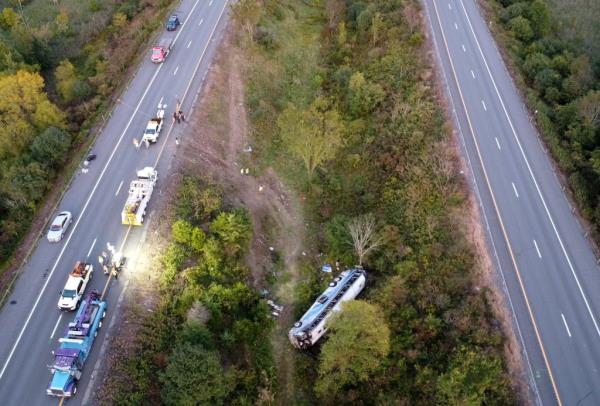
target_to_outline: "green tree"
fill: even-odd
[[[68,103],[73,100],[73,91],[75,86],[78,80],[74,65],[67,59],[64,60],[62,60],[55,70],[55,77],[57,90],[63,100]]]
[[[303,161],[310,180],[316,168],[324,162],[334,157],[343,143],[344,124],[337,111],[329,108],[323,99],[317,97],[308,110],[301,110],[290,103],[281,114],[277,121],[282,140],[290,152]]]
[[[165,405],[189,406],[202,405],[221,405],[226,404],[226,400],[233,390],[234,386],[233,372],[223,370],[218,353],[206,350],[201,347],[186,342],[177,346],[169,357],[165,371],[159,376],[163,385],[161,395]]]
[[[478,405],[494,403],[489,401],[495,398],[508,399],[507,389],[509,385],[503,375],[501,362],[498,358],[488,355],[478,350],[463,348],[453,356],[448,372],[440,377],[438,384],[439,392],[450,405]]]
[[[4,29],[8,30],[18,25],[21,20],[19,15],[10,7],[5,7],[0,14],[0,26]]]
[[[230,254],[234,254],[245,250],[252,237],[252,223],[247,211],[243,209],[238,209],[232,212],[224,212],[220,213],[210,226],[210,232],[216,235],[224,244]]]
[[[539,0],[536,0],[529,4],[527,12],[531,26],[537,37],[540,38],[544,37],[550,31],[551,25],[551,21],[550,12],[547,5],[543,1]]]
[[[378,84],[367,81],[361,72],[356,72],[351,76],[348,86],[348,103],[350,111],[353,115],[358,116],[370,114],[383,100],[385,97],[385,90]]]
[[[380,307],[363,301],[349,301],[343,303],[340,312],[333,315],[328,323],[329,332],[327,340],[322,348],[320,362],[318,371],[319,375],[315,390],[320,397],[327,399],[342,393],[345,387],[359,384],[368,381],[381,366],[390,351],[390,331]]]
[[[56,168],[63,164],[67,158],[67,154],[71,144],[71,140],[68,134],[54,127],[49,127],[35,139],[31,146],[32,157],[37,161],[47,167]]]
[[[533,39],[534,33],[529,20],[522,16],[517,16],[509,21],[508,25],[509,29],[513,32],[516,38],[526,43],[528,43]]]

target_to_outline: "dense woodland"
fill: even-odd
[[[377,219],[377,231],[372,240],[383,244],[365,256],[364,265],[369,273],[369,284],[362,296],[331,322],[331,330],[321,346],[296,355],[296,404],[361,404],[509,404],[515,401],[502,356],[503,335],[488,303],[490,293],[479,285],[479,273],[471,245],[466,241],[464,219],[470,217],[465,202],[467,190],[456,161],[451,137],[446,130],[444,114],[433,92],[433,71],[426,60],[418,2],[398,0],[271,1],[258,10],[252,1],[242,2],[247,8],[233,15],[249,35],[242,41],[249,55],[247,94],[255,146],[266,166],[274,166],[305,198],[305,215],[310,219],[309,243],[329,261],[339,260],[348,267],[359,261],[349,233],[350,226],[366,216]],[[296,315],[300,316],[326,286],[319,272],[320,262],[306,268],[297,294]]]
[[[0,265],[5,263],[28,228],[35,213],[54,183],[56,176],[70,160],[78,161],[80,150],[95,133],[89,129],[98,124],[98,117],[111,103],[110,97],[122,84],[127,68],[132,64],[151,34],[163,21],[166,8],[171,2],[166,0],[64,0],[57,2],[46,0],[1,0],[0,5],[0,144]]]
[[[552,1],[554,9],[545,0],[526,1],[497,0],[489,3],[496,5],[493,9],[503,28],[499,34],[517,68],[520,84],[526,95],[528,104],[546,142],[560,167],[565,173],[574,196],[582,213],[592,223],[592,232],[596,241],[600,241],[600,57],[597,43],[592,40],[600,37],[600,28],[597,17],[600,12],[600,6],[596,4],[557,0]],[[561,14],[559,10],[566,8],[570,11]]]
[[[192,177],[186,177],[180,186],[175,199],[175,219],[172,227],[171,242],[161,259],[160,302],[150,317],[142,315],[143,323],[137,338],[137,346],[132,354],[117,364],[108,377],[101,404],[147,405],[152,404],[179,405],[252,405],[259,399],[268,401],[273,387],[274,366],[269,335],[273,324],[266,303],[251,286],[250,271],[242,262],[252,236],[251,220],[245,209],[224,207],[219,187]]]

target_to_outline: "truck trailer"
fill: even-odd
[[[101,300],[100,293],[96,291],[91,291],[82,303],[73,321],[69,323],[65,336],[59,339],[60,347],[53,352],[54,361],[51,367],[52,378],[47,388],[47,394],[52,396],[71,397],[76,393],[76,384],[81,377],[83,368],[92,348],[95,339],[102,325],[102,321],[105,316],[107,305],[106,301]]]
[[[137,179],[132,181],[130,185],[128,197],[121,214],[122,224],[127,225],[142,225],[147,205],[152,194],[157,178],[157,171],[152,167],[147,167],[137,172]]]
[[[315,302],[300,319],[293,326],[289,333],[289,339],[293,346],[300,349],[305,349],[315,344],[327,331],[327,327],[326,322],[333,313],[340,310],[341,303],[345,301],[354,299],[364,288],[366,281],[366,271],[358,267],[343,272],[331,282],[326,290],[319,296]]]

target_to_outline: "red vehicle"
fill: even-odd
[[[172,42],[171,38],[166,38],[159,40],[157,44],[153,46],[152,50],[151,61],[155,63],[162,63],[167,57],[171,50]]]

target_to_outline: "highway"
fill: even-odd
[[[45,238],[40,239],[6,303],[0,311],[0,405],[57,405],[60,399],[45,394],[51,376],[48,366],[52,364],[52,354],[74,313],[61,313],[57,307],[59,295],[76,261],[85,259],[95,265],[94,277],[88,288],[102,291],[107,282],[97,259],[108,243],[121,248],[127,260],[126,269],[118,279],[110,281],[106,297],[108,308],[106,319],[85,366],[76,395],[68,401],[69,405],[89,404],[100,383],[96,380],[108,352],[118,352],[119,348],[108,348],[106,337],[118,316],[118,307],[127,293],[127,272],[136,272],[135,261],[143,252],[146,230],[152,219],[152,200],[143,226],[130,228],[121,224],[121,211],[127,197],[128,185],[135,177],[136,170],[148,166],[157,166],[159,177],[154,196],[158,196],[168,180],[171,161],[176,151],[175,139],[182,124],[173,124],[171,118],[179,99],[182,111],[189,115],[215,52],[218,41],[228,20],[228,0],[183,0],[175,11],[183,24],[173,33],[161,32],[161,36],[174,35],[174,49],[163,64],[151,64],[149,49],[133,78],[121,95],[104,128],[91,149],[98,157],[90,164],[88,173],[79,170],[55,211],[69,210],[75,219],[61,243],[50,244]],[[160,104],[165,108],[166,124],[156,144],[135,148],[133,138],[140,140],[148,120],[154,116]]]
[[[591,246],[567,199],[537,132],[508,73],[485,21],[474,0],[424,0],[425,10],[453,111],[453,117],[470,171],[469,178],[479,200],[488,234],[489,244],[498,272],[498,282],[503,285],[513,319],[514,330],[523,348],[522,353],[525,364],[524,378],[528,382],[532,398],[539,405],[600,405],[600,272]]]

